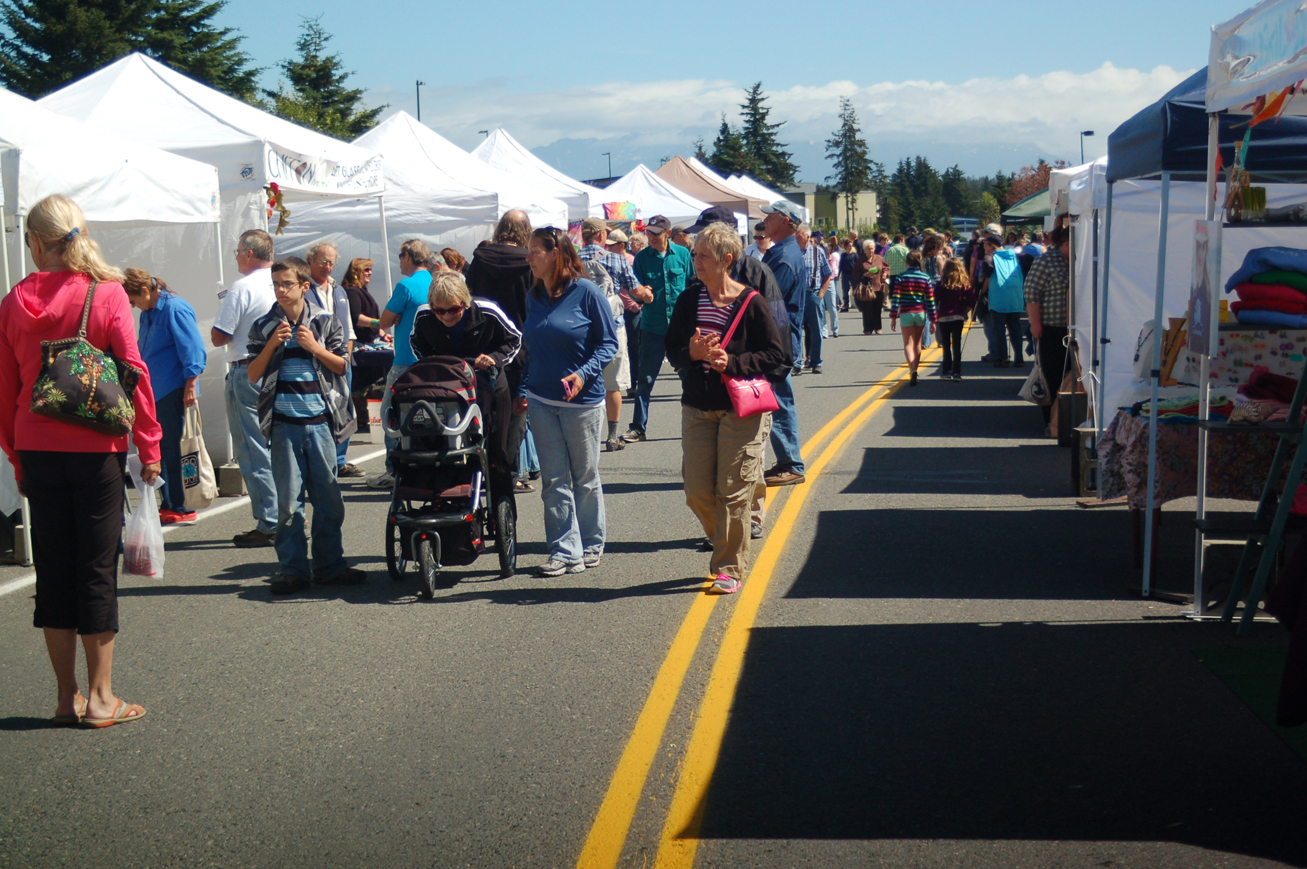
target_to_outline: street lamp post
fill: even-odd
[[[611,159],[611,152],[604,152],[600,155],[608,157],[608,177],[611,181],[612,176]]]
[[[420,88],[426,83],[420,80],[415,80],[416,98],[416,116],[418,121],[421,122]]]
[[[482,134],[487,137],[488,137],[490,131],[488,130],[479,130],[481,131],[477,131]]]
[[[1094,131],[1089,130],[1087,131],[1081,131],[1080,136],[1081,164],[1085,163],[1084,154],[1084,137],[1091,137],[1095,135]]]

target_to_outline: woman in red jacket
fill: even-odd
[[[87,328],[87,341],[144,372],[134,394],[135,419],[132,436],[144,466],[143,479],[151,484],[160,472],[160,436],[149,378],[137,347],[134,325],[120,271],[106,264],[78,206],[65,196],[53,195],[34,205],[24,222],[25,240],[37,268],[0,302],[0,445],[14,467],[20,490],[29,498],[36,579],[35,627],[42,628],[58,687],[58,704],[52,724],[103,727],[138,719],[146,713],[142,706],[124,703],[112,693],[111,676],[114,641],[118,629],[117,564],[124,500],[123,478],[128,440],[31,413],[32,387],[41,370],[42,343],[76,336],[90,282],[98,281]],[[87,660],[89,696],[82,697],[76,681],[76,644],[80,633]]]

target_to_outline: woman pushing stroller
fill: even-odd
[[[501,374],[504,367],[515,358],[521,347],[521,333],[507,314],[495,303],[486,299],[473,299],[462,275],[454,271],[439,271],[432,276],[427,305],[420,307],[415,316],[410,340],[415,357],[419,360],[437,355],[466,359],[476,371],[477,401],[487,420],[487,451],[490,464],[490,483],[493,493],[513,492],[512,467],[507,454],[508,421],[511,411],[511,396],[506,380]]]

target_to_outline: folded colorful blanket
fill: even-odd
[[[1276,300],[1261,299],[1247,301],[1241,300],[1232,302],[1229,309],[1237,315],[1242,311],[1271,311],[1294,315],[1307,315],[1307,300],[1295,303]]]
[[[1307,275],[1300,272],[1280,269],[1273,269],[1253,276],[1249,279],[1255,284],[1275,284],[1286,285],[1307,294]]]
[[[1236,318],[1240,324],[1249,325],[1274,326],[1282,328],[1302,329],[1307,327],[1307,314],[1292,314],[1266,310],[1244,310],[1236,313]]]
[[[1236,289],[1240,298],[1245,301],[1270,300],[1291,303],[1298,303],[1307,304],[1307,293],[1299,290],[1288,284],[1273,284],[1253,282],[1245,282],[1238,285]],[[1307,278],[1307,274],[1302,277]]]
[[[1241,283],[1252,280],[1254,276],[1274,270],[1282,270],[1307,275],[1307,250],[1277,246],[1252,249],[1246,254],[1242,265],[1226,282],[1225,289],[1227,293],[1231,292]]]
[[[1257,365],[1253,370],[1247,381],[1238,388],[1238,394],[1244,398],[1262,401],[1275,401],[1287,403],[1291,401],[1298,384],[1298,379],[1273,373],[1265,365]]]

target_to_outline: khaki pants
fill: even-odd
[[[751,523],[761,526],[765,524],[767,487],[765,481],[763,468],[760,463],[758,476],[754,484],[751,502]],[[762,414],[763,420],[762,438],[764,444],[769,440],[772,424],[772,417],[771,413]]]
[[[714,548],[709,570],[713,576],[724,574],[741,580],[745,578],[750,532],[751,510],[756,482],[762,475],[765,414],[740,419],[731,411],[702,411],[682,405],[683,478],[687,504],[699,519]]]

